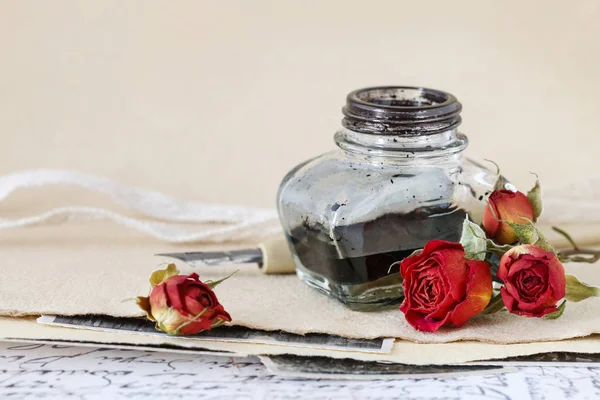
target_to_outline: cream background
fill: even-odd
[[[506,174],[518,183],[530,185],[529,169],[538,172],[547,186],[598,170],[597,154],[600,143],[600,3],[593,0],[568,1],[434,1],[187,1],[165,2],[141,1],[0,1],[0,175],[22,168],[45,167],[76,169],[194,200],[272,207],[278,183],[287,170],[306,158],[334,148],[332,137],[339,124],[346,92],[363,86],[389,84],[423,85],[453,92],[464,105],[462,130],[472,140],[467,154],[479,158],[491,158],[501,164]],[[14,206],[27,212],[34,203],[45,209],[49,207],[30,197]],[[76,203],[83,194],[77,190],[56,203]]]

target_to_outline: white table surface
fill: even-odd
[[[235,358],[171,353],[41,344],[0,342],[0,398],[85,399],[148,399],[152,398],[209,399],[452,399],[600,399],[600,367],[519,367],[516,372],[485,376],[472,376],[444,379],[413,379],[386,381],[344,381],[285,379],[271,375],[257,358]]]

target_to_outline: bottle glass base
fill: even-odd
[[[307,269],[296,259],[296,272],[298,277],[308,285],[334,298],[349,308],[355,311],[380,311],[386,309],[397,308],[403,299],[402,279],[400,274],[390,275],[377,280],[361,284],[347,284],[334,282],[319,274]]]

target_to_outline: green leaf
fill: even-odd
[[[500,293],[492,297],[492,298],[483,312],[484,315],[495,313],[501,311],[505,307]]]
[[[552,313],[548,314],[543,317],[545,319],[552,320],[561,317],[564,312],[566,305],[567,302],[565,301],[564,300],[558,308],[558,310]]]
[[[526,194],[529,200],[532,205],[534,214],[533,221],[536,222],[540,216],[542,212],[543,208],[542,199],[542,195],[540,181],[536,179],[536,185]]]
[[[600,288],[593,286],[588,285],[578,280],[575,276],[571,275],[565,275],[566,281],[566,293],[565,298],[570,301],[579,302],[586,299],[590,297],[600,297]]]
[[[231,277],[238,272],[240,271],[238,270],[236,270],[228,276],[217,281],[209,281],[203,282],[212,289],[223,282]]]
[[[152,287],[154,287],[161,283],[165,280],[173,276],[179,275],[179,272],[175,265],[171,263],[172,264],[168,264],[167,268],[163,270],[157,270],[152,273],[149,280]]]
[[[487,245],[485,232],[476,224],[471,221],[467,217],[464,221],[460,242],[465,250],[465,256],[467,259],[484,260],[486,255]]]

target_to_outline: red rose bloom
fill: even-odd
[[[498,244],[511,244],[516,243],[518,239],[512,227],[503,221],[521,224],[526,224],[529,222],[521,217],[534,220],[534,212],[533,207],[526,195],[520,192],[514,192],[507,190],[496,190],[489,196],[489,206],[485,207],[483,217],[483,227],[486,232],[488,237],[495,240]]]
[[[498,278],[504,282],[504,286],[501,290],[502,299],[509,312],[519,315],[531,317],[540,317],[558,311],[557,302],[565,296],[566,286],[564,267],[553,253],[544,250],[533,245],[522,245],[513,248],[504,254],[500,262],[498,273]]]
[[[489,265],[485,261],[471,260],[466,260],[463,246],[459,243],[436,240],[429,241],[421,253],[404,259],[401,263],[401,271],[405,298],[400,308],[409,324],[418,330],[428,332],[435,332],[443,325],[450,324],[459,327],[465,324],[470,318],[484,310],[492,297],[492,279]]]
[[[196,272],[187,276],[183,275],[171,276],[152,288],[149,298],[149,310],[146,310],[150,318],[156,321],[158,327],[165,332],[170,334],[183,335],[195,334],[204,330],[208,330],[215,326],[232,319],[219,302],[215,294],[211,288],[200,280]]]

